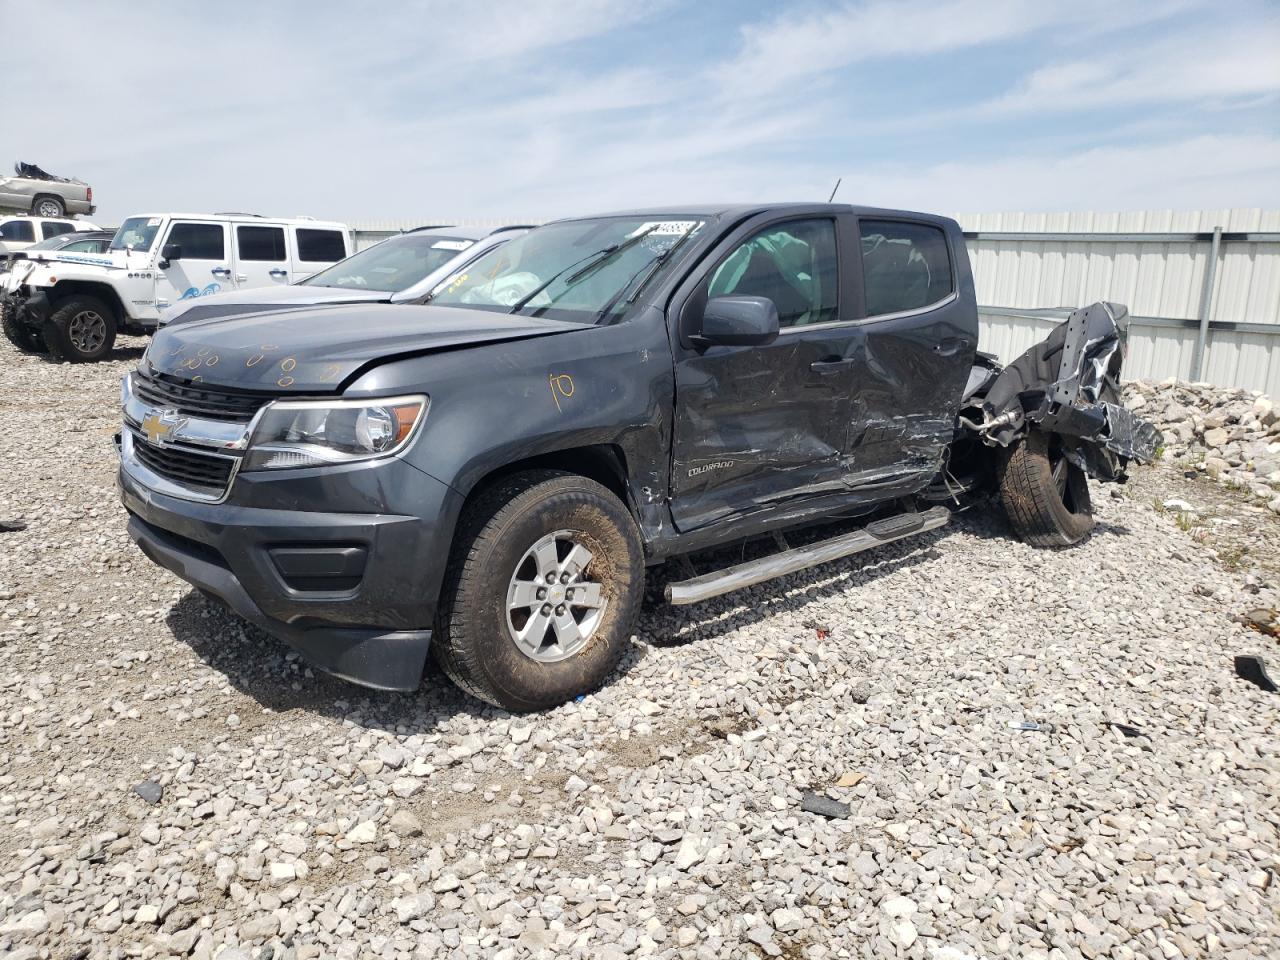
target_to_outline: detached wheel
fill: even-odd
[[[24,352],[39,352],[43,350],[43,343],[37,332],[18,320],[16,309],[0,304],[0,324],[6,337],[20,350]]]
[[[32,215],[49,218],[60,218],[65,216],[65,206],[61,198],[46,195],[38,197],[34,200],[30,211]]]
[[[432,650],[437,663],[459,687],[480,699],[517,713],[548,708],[598,688],[613,670],[628,643],[641,602],[645,567],[635,523],[623,504],[606,487],[584,477],[552,471],[534,471],[509,477],[482,494],[464,515],[446,577]]]
[[[100,361],[110,353],[116,337],[116,324],[113,312],[100,300],[86,296],[74,296],[59,304],[43,327],[44,342],[53,358],[75,363]]]
[[[1013,527],[1020,538],[1035,547],[1058,548],[1075,545],[1088,538],[1095,525],[1087,479],[1083,471],[1065,458],[1059,438],[1033,430],[1000,457],[998,470],[1001,498]]]

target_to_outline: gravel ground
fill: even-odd
[[[1275,607],[1280,522],[1270,511],[1164,466],[1143,471],[1120,498],[1095,489],[1101,527],[1082,548],[1040,553],[1011,540],[999,511],[975,509],[936,533],[690,609],[649,603],[620,675],[597,695],[538,716],[514,717],[466,698],[435,676],[415,695],[376,694],[311,672],[282,646],[204,602],[129,544],[114,490],[112,448],[118,379],[141,351],[129,340],[114,363],[60,367],[0,345],[1,519],[26,518],[28,530],[0,535],[0,955],[11,957],[492,957],[915,957],[936,960],[1007,957],[1273,957],[1280,954],[1280,699],[1234,676],[1232,655],[1261,652],[1280,668],[1277,641],[1231,619],[1250,608]],[[847,819],[827,819],[799,809],[810,788],[850,806]],[[1162,506],[1171,496],[1202,505],[1194,515]]]

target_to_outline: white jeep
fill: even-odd
[[[345,224],[303,218],[275,219],[245,214],[144,214],[127,218],[117,231],[106,254],[19,262],[8,286],[13,290],[0,305],[9,323],[29,331],[33,343],[42,342],[54,358],[78,363],[103,359],[111,350],[118,331],[139,336],[155,330],[161,311],[179,301],[232,290],[290,284],[347,257],[354,250],[351,232]]]

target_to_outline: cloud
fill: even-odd
[[[1188,6],[1180,0],[1131,5],[1098,0],[1080,0],[1074,3],[1053,3],[1042,0],[950,0],[904,3],[893,0],[875,0],[859,3],[843,3],[805,16],[788,9],[767,22],[746,24],[741,28],[742,46],[740,53],[717,72],[721,84],[728,89],[746,83],[755,88],[776,88],[798,78],[822,74],[854,63],[891,57],[921,57],[947,51],[966,50],[1056,27],[1086,26],[1089,30],[1118,29],[1168,16]]]
[[[1010,92],[976,107],[976,113],[997,114],[1045,111],[1063,112],[1142,103],[1187,101],[1220,102],[1280,94],[1280,17],[1261,22],[1230,23],[1161,38],[1125,53],[1061,61],[1033,71]]]
[[[1034,3],[1021,0],[845,3],[833,8],[791,3],[758,19],[707,7],[695,29],[689,10],[662,3],[586,0],[541,5],[504,0],[463,7],[437,0],[352,8],[318,3],[259,4],[248,27],[202,6],[136,2],[131,17],[116,17],[97,4],[61,3],[41,12],[69,62],[92,61],[98,69],[44,71],[49,53],[21,44],[7,51],[6,118],[0,160],[21,158],[92,181],[106,223],[141,211],[242,209],[348,219],[543,218],[615,208],[705,201],[825,198],[838,175],[843,200],[941,210],[1276,203],[1275,124],[1247,103],[1275,91],[1274,20],[1240,15],[1207,31],[1184,4]],[[905,62],[931,92],[915,110],[885,75]],[[1205,127],[1194,111],[1226,103],[1238,107]],[[1090,110],[1037,131],[1040,116],[1077,110]],[[1094,118],[1107,104],[1118,108],[1105,124]],[[1205,37],[1224,53],[1196,50]]]
[[[874,168],[846,178],[844,189],[871,203],[895,203],[920,209],[962,211],[1128,210],[1170,208],[1280,207],[1280,135],[1205,135],[1186,139],[1062,152],[1000,156],[973,163],[939,163],[908,174]]]

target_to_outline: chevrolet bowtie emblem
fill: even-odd
[[[173,440],[176,433],[187,422],[187,418],[179,416],[176,410],[149,410],[142,420],[141,428],[147,439],[153,445],[162,446]]]

